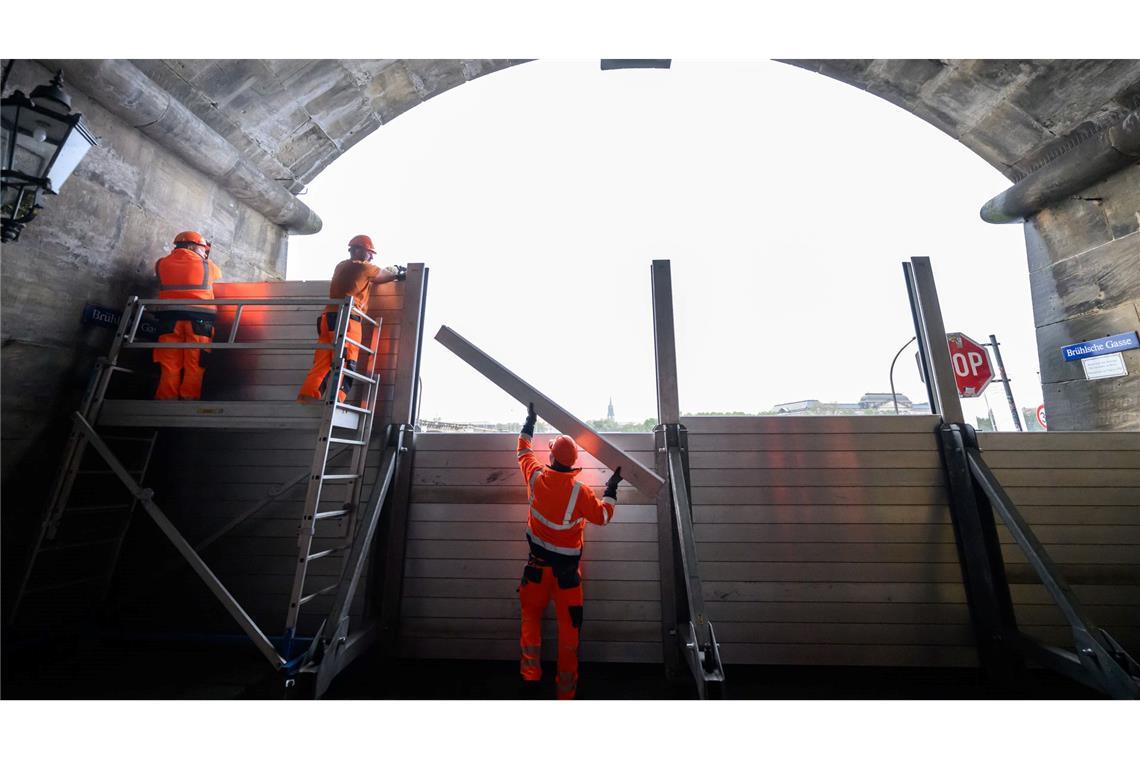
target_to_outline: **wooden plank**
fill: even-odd
[[[415,466],[417,472],[438,469],[475,469],[479,470],[500,469],[512,469],[521,478],[514,439],[509,450],[495,451],[437,451],[433,450],[417,451]],[[587,470],[605,470],[608,477],[609,469],[605,465],[584,451],[580,451],[578,460],[575,466]],[[652,464],[654,456],[652,452],[632,452],[627,450],[627,454],[646,465]],[[531,442],[538,452],[542,450],[543,442]]]
[[[824,627],[836,624],[888,625],[892,624],[969,625],[969,607],[962,603],[923,603],[871,602],[863,603],[841,602],[768,602],[762,603],[744,602],[706,601],[706,609],[711,618],[717,622],[718,630],[721,623],[741,622],[758,623],[798,623]]]
[[[522,540],[525,533],[525,522],[498,522],[490,523],[468,522],[446,522],[442,521],[420,522],[414,521],[409,523],[408,540],[454,540],[495,541]],[[595,541],[634,542],[656,542],[656,525],[649,523],[611,523],[605,526],[587,525],[584,541],[589,548]]]
[[[945,477],[941,469],[891,468],[872,469],[868,468],[792,469],[694,469],[691,473],[691,484],[693,488],[714,486],[727,487],[745,486],[766,489],[776,489],[792,486],[840,487],[853,486],[857,487],[874,486],[894,487],[901,486],[933,486],[942,487]]]
[[[511,501],[503,503],[455,502],[414,502],[411,508],[410,519],[414,521],[507,522],[516,525],[521,529],[525,527],[529,510],[524,499],[523,501]],[[619,523],[645,523],[654,524],[656,520],[655,506],[651,504],[626,504],[619,501],[612,522],[607,527]]]
[[[515,451],[519,432],[502,433],[454,433],[432,432],[420,434],[417,438],[417,453],[431,451]],[[602,433],[601,437],[628,452],[633,451],[653,452],[653,433]],[[538,449],[545,447],[555,434],[536,433],[533,439],[534,446]]]
[[[415,597],[405,594],[402,607],[402,617],[409,618],[501,619],[512,621],[515,625],[519,624],[519,603],[517,598],[427,598]],[[628,621],[633,622],[660,621],[660,602],[656,600],[632,601],[622,601],[588,599],[584,606],[584,619],[588,621]],[[553,619],[553,604],[547,608],[546,619]]]
[[[743,541],[748,542],[857,542],[882,544],[889,543],[954,543],[952,527],[948,523],[936,524],[897,524],[867,523],[819,524],[805,523],[697,523],[694,533],[698,543]],[[1048,547],[1059,544],[1076,545],[1108,545],[1112,544],[1140,546],[1140,526],[1056,525],[1043,525],[1035,528],[1035,534]],[[1006,528],[998,526],[999,541],[1004,544],[1015,543]]]
[[[867,452],[887,451],[904,452],[929,452],[937,454],[937,439],[929,432],[915,433],[740,433],[695,434],[690,436],[692,454],[699,452],[710,457],[715,452],[803,452],[826,451]]]
[[[517,661],[519,656],[519,646],[517,636],[510,639],[494,640],[477,640],[414,638],[405,636],[400,639],[398,652],[401,657],[424,659],[463,659]],[[579,659],[583,662],[609,662],[654,663],[660,662],[662,657],[661,642],[610,642],[582,640],[579,650]],[[551,638],[543,641],[544,652],[548,653],[547,659],[552,659],[556,650],[555,640]]]
[[[913,468],[918,469],[939,468],[941,464],[937,452],[933,449],[914,451],[798,451],[776,450],[746,451],[694,451],[690,453],[690,467],[692,471],[711,469],[719,470],[736,468],[745,469],[850,469],[854,468],[883,469]]]
[[[919,582],[934,583],[961,582],[961,572],[957,562],[938,563],[876,562],[775,562],[712,561],[702,559],[699,563],[702,581],[807,582],[888,583]]]
[[[987,453],[986,460],[989,461],[988,452],[1000,450],[1017,451],[1140,451],[1140,432],[1074,432],[994,433],[979,433],[979,444],[983,452]]]
[[[1067,469],[1086,468],[1095,470],[1119,468],[1124,469],[1140,470],[1140,452],[1128,450],[1116,451],[1093,450],[1071,451],[1033,450],[1016,451],[1015,450],[998,450],[984,452],[984,461],[1000,478],[1006,470],[1017,469]]]
[[[574,438],[580,446],[613,469],[622,468],[622,476],[650,499],[654,499],[665,481],[660,476],[599,435],[590,427],[446,326],[441,326],[436,339],[523,405],[533,402],[539,415],[557,429]]]
[[[1016,486],[1003,483],[1003,487],[1020,510],[1031,505],[1082,506],[1112,506],[1131,509],[1122,510],[1122,514],[1136,513],[1140,517],[1140,487],[1095,487],[1047,486]],[[1135,517],[1120,524],[1136,524]],[[1032,525],[1034,520],[1027,518]]]
[[[410,558],[406,560],[405,577],[436,578],[460,578],[483,579],[493,578],[510,579],[517,582],[521,575],[521,566],[518,560],[484,560],[468,559],[464,560],[418,559]],[[581,565],[583,578],[587,584],[595,579],[602,580],[657,581],[657,562],[629,561],[611,561],[593,560],[584,556]]]
[[[525,563],[528,552],[527,542],[521,536],[515,541],[411,540],[407,542],[406,556],[415,559],[445,559],[452,560],[475,559],[485,560],[504,559],[517,559]],[[592,560],[627,560],[657,562],[657,543],[641,542],[599,541],[584,546],[583,555]]]
[[[957,552],[954,544],[938,543],[803,543],[715,542],[698,545],[698,553],[702,567],[709,562],[792,562],[815,563],[841,562],[846,563],[957,563]]]
[[[517,604],[518,596],[517,587],[522,574],[522,564],[518,564],[515,575],[510,578],[486,579],[462,578],[432,578],[410,577],[405,580],[405,598],[433,597],[485,599],[497,598],[514,600]],[[593,578],[583,587],[587,603],[593,600],[634,601],[658,600],[660,588],[657,580],[645,581],[611,580]]]
[[[693,505],[754,504],[784,504],[788,505],[817,504],[904,505],[909,504],[944,505],[948,503],[945,489],[937,486],[839,486],[831,487],[791,486],[778,488],[728,487],[709,486],[692,488]]]
[[[823,625],[811,623],[736,622],[716,620],[717,639],[723,645],[738,642],[771,645],[787,644],[864,645],[880,645],[973,646],[973,634],[968,620],[953,624],[869,623],[833,622]]]
[[[730,642],[721,645],[721,657],[727,668],[734,664],[838,666],[897,667],[977,667],[977,659],[973,645],[954,646],[894,645],[888,647],[877,644],[781,644]]]
[[[682,417],[681,422],[690,433],[690,440],[696,448],[695,436],[734,434],[791,434],[802,433],[825,434],[837,436],[877,433],[929,433],[932,438],[939,419],[932,415],[889,416],[883,415],[865,416],[704,416]]]
[[[415,487],[412,494],[413,501],[436,503],[502,504],[527,504],[526,485],[470,486],[433,486],[421,485]],[[648,496],[623,483],[619,488],[617,498],[619,506],[626,504],[647,504],[650,500]],[[600,499],[603,494],[603,488],[597,487],[593,489]]]
[[[466,618],[462,619],[444,618],[420,618],[410,617],[402,619],[401,636],[411,638],[503,639],[514,636],[516,648],[521,622],[515,617],[502,619]],[[607,620],[591,620],[585,617],[581,631],[582,641],[650,641],[659,640],[659,623],[655,621]],[[544,620],[542,625],[544,638],[555,639],[557,632],[555,620]]]

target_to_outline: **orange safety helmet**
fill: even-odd
[[[575,464],[578,454],[577,446],[573,438],[563,434],[556,437],[550,441],[549,447],[555,460],[560,464],[566,467],[571,467]]]
[[[194,231],[183,231],[176,236],[173,242],[176,246],[181,243],[190,243],[202,246],[209,252],[212,245],[199,233]]]
[[[348,245],[349,247],[358,246],[362,247],[371,254],[375,255],[376,251],[369,236],[363,235],[356,235],[349,241]]]

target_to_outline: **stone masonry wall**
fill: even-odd
[[[1037,214],[1024,225],[1045,408],[1050,430],[1140,430],[1140,349],[1122,353],[1129,375],[1115,379],[1085,380],[1080,361],[1064,362],[1060,346],[1112,334],[1140,330],[1140,164],[1133,164],[1070,198]]]
[[[68,416],[78,405],[95,359],[108,349],[113,331],[80,323],[85,303],[121,309],[130,294],[152,297],[157,293],[153,270],[154,261],[169,251],[174,235],[185,229],[199,230],[213,242],[212,257],[228,280],[279,280],[285,275],[286,233],[64,81],[74,110],[82,112],[98,141],[55,197],[46,195],[40,215],[25,228],[18,242],[4,245],[0,257],[0,327],[2,331],[0,394],[3,519],[6,548],[23,536],[24,523],[34,521],[47,496],[69,427]],[[3,94],[19,88],[26,93],[50,80],[54,72],[30,61],[15,61]],[[5,570],[11,570],[11,552],[6,552]]]

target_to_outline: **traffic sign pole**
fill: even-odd
[[[999,373],[999,381],[1004,385],[1005,391],[1015,426],[1018,432],[1023,432],[1024,428],[1013,397],[1009,380],[1007,377],[999,347],[999,343],[994,334],[990,334],[990,345],[993,349]]]

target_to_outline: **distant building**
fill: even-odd
[[[614,413],[614,409],[612,401],[612,397],[610,397],[608,406],[607,415],[607,421],[613,422],[615,418]]]
[[[891,393],[865,393],[858,402],[822,402],[816,398],[783,403],[773,406],[768,414],[808,416],[896,414],[895,407]],[[925,402],[916,404],[903,394],[895,394],[894,399],[898,400],[898,414],[930,414],[930,404]]]

